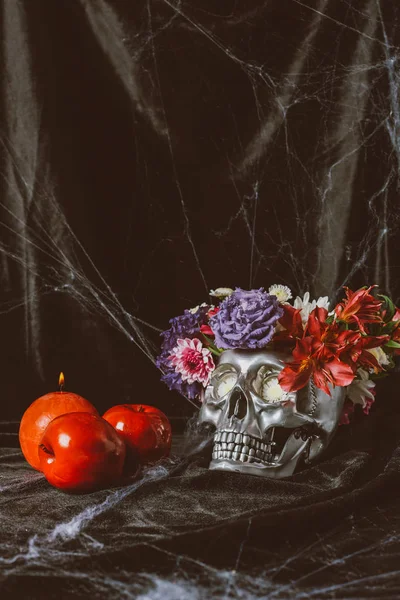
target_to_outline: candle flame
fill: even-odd
[[[62,372],[60,372],[59,379],[59,387],[61,392],[62,390],[62,389],[64,385],[65,380],[64,373]]]

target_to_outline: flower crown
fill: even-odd
[[[374,380],[385,374],[387,370],[394,367],[394,354],[400,354],[400,311],[388,296],[380,295],[376,298],[369,292],[377,286],[364,287],[354,292],[345,286],[345,298],[330,311],[328,296],[311,301],[309,292],[289,303],[293,293],[286,285],[272,285],[267,292],[262,288],[248,291],[241,289],[219,288],[209,293],[221,302],[218,307],[204,303],[170,320],[171,328],[162,333],[163,338],[162,351],[156,363],[162,373],[162,380],[169,387],[192,399],[200,395],[201,390],[206,387],[216,366],[215,359],[228,349],[273,349],[292,353],[292,361],[286,363],[279,375],[273,393],[273,400],[268,397],[272,390],[266,390],[266,400],[276,401],[283,398],[287,393],[296,391],[306,386],[311,378],[317,387],[330,395],[329,385],[347,387],[347,398],[341,423],[348,423],[355,404],[361,404],[367,415],[374,400]]]

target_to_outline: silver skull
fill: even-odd
[[[299,392],[286,393],[280,388],[277,378],[285,363],[291,360],[291,356],[273,351],[227,350],[222,355],[203,396],[198,422],[212,424],[216,428],[210,469],[228,470],[275,478],[289,477],[293,474],[301,458],[307,463],[311,462],[328,446],[337,427],[342,410],[345,396],[345,388],[337,387],[331,390],[331,396],[316,388],[312,381]]]

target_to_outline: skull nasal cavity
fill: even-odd
[[[246,416],[247,412],[247,401],[243,393],[239,390],[235,390],[232,394],[230,398],[229,411],[228,417],[236,416],[236,418],[241,420]]]

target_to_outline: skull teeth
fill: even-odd
[[[235,451],[214,449],[212,456],[213,460],[231,459],[232,460],[251,463],[262,463],[266,464],[275,462],[279,459],[277,455],[267,454],[263,454],[260,456],[256,456],[248,454],[235,450]]]
[[[267,442],[246,434],[242,434],[229,431],[218,431],[214,437],[214,444],[212,458],[215,460],[229,459],[242,462],[268,464],[278,461],[278,456],[273,453],[275,442]]]

